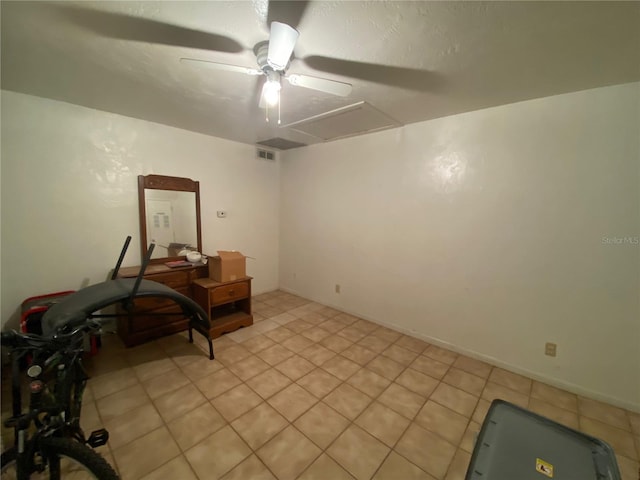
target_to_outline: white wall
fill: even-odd
[[[411,125],[402,128],[290,151],[281,160],[280,287],[378,322],[394,326],[440,344],[590,396],[640,410],[640,247],[636,244],[606,245],[602,237],[640,237],[639,83],[529,101]],[[545,341],[558,343],[557,358],[543,356]],[[334,284],[341,284],[342,293],[334,293]]]
[[[289,151],[281,164],[280,213],[278,203],[278,164],[255,160],[254,147],[138,120],[12,92],[2,91],[1,238],[2,322],[15,321],[20,303],[25,297],[102,281],[112,266],[127,233],[134,237],[125,265],[139,264],[136,175],[153,173],[189,177],[201,181],[204,252],[235,248],[258,259],[247,264],[257,293],[278,287],[278,223],[280,227],[280,286],[337,307],[568,388],[631,408],[640,408],[640,246],[603,244],[603,238],[640,236],[639,84],[631,84],[542,99],[411,125],[405,128]],[[544,341],[558,342],[558,358],[542,355]],[[230,211],[228,219],[216,219],[218,208]],[[334,294],[334,284],[341,284],[342,294]]]
[[[200,181],[203,248],[205,253],[212,254],[219,249],[236,249],[257,259],[248,261],[247,270],[254,277],[253,290],[258,294],[278,287],[278,163],[256,160],[255,147],[69,104],[2,90],[2,201],[2,267],[2,323],[16,322],[20,304],[26,297],[68,289],[77,289],[103,280],[114,265],[125,237],[130,233],[133,237],[124,265],[140,265],[137,183],[139,174],[157,174],[186,177]],[[227,219],[218,219],[215,211],[223,208],[229,211]]]

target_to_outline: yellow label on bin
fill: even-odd
[[[536,471],[543,474],[549,478],[553,478],[553,465],[539,458],[536,458]]]

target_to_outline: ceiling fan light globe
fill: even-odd
[[[277,105],[279,98],[279,92],[275,91],[276,92],[272,91],[265,95],[265,100],[267,104],[268,105],[272,107]]]
[[[278,102],[280,97],[280,92],[281,86],[279,82],[275,81],[267,80],[264,85],[262,92],[262,96],[267,105],[271,106],[275,106]]]

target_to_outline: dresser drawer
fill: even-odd
[[[132,332],[140,332],[155,329],[162,328],[166,326],[178,323],[186,323],[180,307],[176,305],[160,309],[148,314],[137,315],[126,321],[130,322],[129,329]],[[158,313],[162,315],[154,315],[154,313]],[[170,313],[175,315],[165,315]]]
[[[210,294],[211,296],[211,305],[217,305],[227,303],[236,300],[247,298],[249,294],[249,284],[246,282],[241,282],[228,285],[221,286],[211,290]]]
[[[139,297],[134,302],[134,312],[142,312],[170,306],[172,305],[176,305],[175,301],[164,297]],[[180,287],[174,289],[181,294],[186,296],[190,296],[190,291],[188,287]]]
[[[130,347],[157,338],[186,330],[188,326],[188,320],[184,316],[180,307],[172,300],[160,297],[139,297],[134,300],[133,317],[124,309],[124,305],[117,305],[118,321],[118,333],[126,346]],[[172,269],[162,263],[150,263],[145,272],[144,279],[162,284],[193,300],[193,290],[192,285],[195,280],[208,277],[208,266],[204,265]],[[125,267],[120,270],[119,278],[128,278],[135,279],[139,272],[141,267]],[[204,299],[206,304],[209,299],[209,291],[205,291]],[[176,313],[176,315],[163,315],[168,313]]]
[[[154,281],[165,285],[169,287],[174,289],[178,289],[182,287],[188,287],[190,282],[189,275],[189,271],[177,271],[174,272],[145,276],[146,279]]]

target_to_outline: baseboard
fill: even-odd
[[[344,307],[311,298],[286,287],[279,287],[280,290],[302,297],[369,321],[424,341],[490,364],[504,369],[570,392],[584,397],[603,402],[628,410],[640,413],[640,404],[635,404],[631,402],[588,389],[576,384],[523,368],[519,366],[482,353],[463,348],[437,338],[413,331],[396,324],[381,321],[344,308]]]

